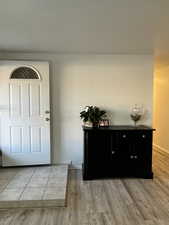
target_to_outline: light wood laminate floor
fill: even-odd
[[[153,165],[154,169],[154,180],[134,179],[117,179],[107,180],[87,181],[83,182],[81,176],[81,170],[71,170],[69,174],[68,195],[68,206],[65,208],[30,209],[23,209],[1,210],[0,213],[0,225],[169,225],[169,155],[161,154],[156,152],[154,155]]]

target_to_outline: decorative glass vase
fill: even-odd
[[[132,108],[130,116],[133,121],[134,121],[134,125],[137,126],[137,123],[141,118],[143,114],[143,107],[142,106],[138,106],[136,103],[133,108],[132,106]]]

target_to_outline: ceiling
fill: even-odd
[[[0,13],[0,50],[3,51],[53,52],[62,53],[93,53],[98,54],[131,53],[151,53],[155,51],[158,56],[162,54],[168,54],[169,50],[169,28],[168,24],[169,20],[169,0],[28,0],[18,0],[16,1],[6,0],[1,2]]]

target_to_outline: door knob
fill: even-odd
[[[50,121],[50,119],[49,118],[45,118],[46,121]]]

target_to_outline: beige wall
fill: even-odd
[[[153,72],[153,59],[151,55],[67,55],[45,54],[35,54],[11,53],[1,56],[1,59],[50,60],[51,94],[52,128],[52,146],[53,162],[64,162],[68,160],[72,160],[74,164],[80,164],[82,160],[83,150],[83,136],[79,114],[85,105],[96,105],[105,109],[108,111],[112,124],[133,124],[129,115],[131,107],[136,103],[142,104],[146,110],[146,115],[140,123],[151,125],[152,123],[152,106]]]
[[[165,151],[169,151],[169,104],[168,106],[169,98],[169,66],[164,66],[166,67],[160,67],[159,69],[155,69],[154,90],[154,113],[153,124],[155,129],[156,127],[156,131],[154,134],[154,143],[155,147]]]

